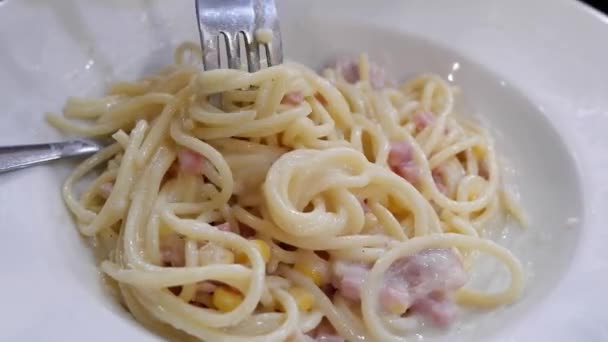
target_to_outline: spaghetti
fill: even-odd
[[[341,61],[321,75],[293,62],[252,73],[235,70],[200,71],[200,67],[188,60],[201,60],[197,45],[184,44],[176,50],[176,64],[139,81],[116,83],[102,99],[69,99],[63,116],[50,115],[47,120],[63,131],[94,136],[112,135],[116,142],[80,164],[63,185],[63,197],[82,234],[90,238],[116,296],[140,323],[170,339],[218,341],[350,340],[405,341],[419,317],[445,327],[455,318],[455,304],[488,308],[511,303],[520,296],[523,286],[522,266],[511,252],[482,236],[489,220],[505,210],[524,221],[523,213],[501,188],[499,169],[491,137],[478,125],[453,115],[454,89],[436,75],[422,75],[397,88],[387,86],[380,71],[363,56],[357,61]],[[509,284],[499,293],[484,293],[464,287],[479,252],[491,255],[504,263],[511,275]],[[74,188],[82,178],[98,169],[102,170],[78,197]]]

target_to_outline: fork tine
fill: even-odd
[[[201,44],[203,60],[203,65],[205,70],[209,70],[218,69],[220,65],[219,37],[215,35],[206,35],[201,32]]]
[[[223,35],[226,45],[226,50],[228,62],[228,67],[231,69],[240,69],[241,65],[240,46],[239,36],[240,32],[222,32],[222,37]]]
[[[252,32],[248,31],[243,31],[242,33],[244,37],[245,44],[247,57],[248,67],[248,72],[257,72],[260,68],[260,61],[259,46],[257,40],[253,37]]]
[[[241,58],[246,58],[249,71],[254,72],[260,69],[260,44],[255,37],[257,30],[268,30],[272,32],[272,38],[270,42],[265,41],[267,64],[270,66],[280,64],[283,60],[281,38],[274,0],[195,0],[204,66],[205,70],[211,70],[221,67],[224,56],[220,55],[220,44],[225,44],[226,48],[227,66],[233,69],[239,69],[244,62]],[[242,43],[247,56],[241,56]],[[240,39],[240,34],[244,34],[244,44]]]
[[[268,57],[268,62],[269,66],[280,65],[283,61],[282,46],[280,32],[273,29],[273,39],[270,43],[266,45],[266,49]]]
[[[283,63],[282,45],[281,36],[275,1],[273,0],[257,0],[256,17],[256,30],[266,29],[272,31],[272,40],[264,45],[266,48],[266,54],[268,66],[273,66]]]
[[[219,53],[219,41],[216,32],[210,32],[208,27],[205,24],[206,18],[204,14],[205,12],[200,0],[195,0],[195,7],[197,20],[203,60],[203,65],[205,70],[210,70],[219,68],[220,64]]]

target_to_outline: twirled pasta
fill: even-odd
[[[301,65],[290,63],[251,73],[234,70],[201,71],[186,58],[199,59],[197,46],[186,43],[176,50],[176,65],[134,83],[117,83],[103,99],[69,99],[63,116],[49,115],[49,121],[63,131],[96,136],[111,134],[117,142],[83,162],[65,182],[63,196],[83,235],[90,237],[101,260],[101,268],[117,288],[117,296],[139,322],[165,337],[182,340],[278,341],[312,339],[324,323],[346,340],[406,340],[407,318],[426,298],[413,299],[397,312],[382,306],[382,291],[391,289],[389,276],[399,276],[417,258],[458,257],[453,266],[470,270],[479,251],[503,261],[511,275],[510,284],[501,292],[487,294],[463,288],[455,289],[455,299],[462,305],[491,307],[516,301],[523,288],[522,266],[508,250],[482,237],[484,225],[504,208],[523,222],[526,218],[501,187],[499,169],[491,138],[479,126],[453,115],[454,89],[436,75],[421,75],[398,89],[379,85],[373,67],[363,55],[357,63],[340,64],[326,70],[323,77]],[[356,266],[362,273],[354,300],[336,278],[344,265]],[[103,171],[77,198],[74,184],[104,164]],[[418,285],[405,278],[411,292]]]

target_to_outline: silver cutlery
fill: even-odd
[[[196,0],[196,11],[202,50],[203,60],[205,70],[218,69],[221,65],[220,44],[224,43],[228,68],[235,69],[241,69],[241,48],[243,43],[247,61],[248,71],[254,72],[260,69],[260,48],[263,47],[266,52],[266,59],[268,66],[280,64],[283,58],[281,37],[275,4],[273,0]]]
[[[228,61],[224,67],[241,70],[243,57],[240,52],[244,51],[248,70],[252,72],[259,70],[262,65],[261,61],[265,60],[268,66],[280,64],[283,59],[281,37],[275,4],[273,0],[195,0],[195,5],[201,43],[204,69],[209,70],[222,68],[222,61]],[[104,147],[102,143],[93,140],[81,139],[43,144],[7,146],[0,147],[0,173],[36,165],[54,160],[70,157],[87,156],[95,153]],[[221,55],[220,44],[224,44],[225,57]]]
[[[0,147],[0,173],[27,167],[58,159],[70,157],[87,156],[97,152],[105,146],[97,141],[82,139],[68,141],[42,144],[7,146]]]

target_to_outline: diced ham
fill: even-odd
[[[358,61],[353,58],[338,58],[332,67],[336,69],[337,72],[341,74],[345,81],[349,83],[355,83],[360,80],[359,67]],[[373,88],[378,89],[384,88],[387,82],[384,69],[373,63],[370,63],[369,68],[369,81]]]
[[[358,63],[354,59],[350,58],[339,58],[335,63],[334,67],[338,73],[340,73],[346,82],[351,83],[357,83],[360,79]]]
[[[219,285],[216,284],[212,281],[203,281],[196,284],[195,292],[193,297],[189,303],[196,306],[201,307],[209,307],[211,303],[211,297],[213,293]]]
[[[388,164],[392,171],[396,173],[412,184],[416,184],[419,178],[420,171],[413,158],[413,151],[411,145],[406,141],[400,141],[396,142],[392,142],[388,158]]]
[[[331,298],[335,294],[337,290],[331,283],[329,283],[322,285],[320,288],[323,292],[327,296]]]
[[[218,286],[212,282],[210,281],[203,281],[196,284],[196,291],[199,292],[209,294],[209,293],[213,293]]]
[[[204,157],[196,152],[186,148],[182,148],[178,153],[178,159],[180,170],[185,173],[195,175],[202,173],[205,159]]]
[[[355,300],[360,300],[360,291],[365,277],[354,274],[356,275],[350,275],[344,276],[341,280],[339,284],[340,292],[346,299]]]
[[[243,223],[239,223],[239,231],[241,236],[245,238],[250,238],[255,236],[256,234],[256,230],[247,225]]]
[[[433,113],[428,111],[419,111],[415,113],[414,113],[412,117],[412,120],[416,126],[416,128],[419,132],[425,128],[431,124],[435,121],[435,117]]]
[[[463,286],[467,280],[467,275],[463,268],[460,258],[450,249],[440,248],[442,249],[426,249],[419,252],[414,255],[402,258],[393,263],[387,273],[386,283],[405,281],[408,284],[410,291],[415,297],[426,296],[435,291],[453,291]]]
[[[435,184],[439,191],[445,195],[447,195],[448,191],[448,189],[445,183],[443,178],[442,171],[440,168],[434,168],[432,172],[432,176]]]
[[[333,278],[332,282],[334,286],[344,298],[355,301],[360,300],[360,292],[366,275],[370,268],[370,266],[362,263],[347,262],[341,261],[336,261],[333,265]]]
[[[370,74],[369,76],[370,82],[373,88],[378,89],[384,88],[387,84],[388,82],[386,77],[384,68],[381,67],[375,64],[371,63],[369,72]]]
[[[227,222],[226,222],[216,226],[214,227],[218,229],[218,230],[226,232],[231,232],[233,231],[231,225]]]
[[[388,311],[394,311],[390,309],[396,307],[407,309],[411,304],[411,296],[406,286],[384,286],[380,292],[379,297],[381,307]]]
[[[238,223],[238,227],[239,235],[240,235],[245,238],[250,238],[254,236],[255,236],[256,232],[254,229],[247,225],[243,223]],[[222,231],[229,232],[237,232],[237,228],[236,230],[235,227],[231,227],[229,223],[225,222],[215,227]]]
[[[179,235],[175,233],[171,233],[160,240],[160,248],[161,260],[163,264],[173,267],[183,267],[185,264],[185,242],[183,238]]]
[[[451,249],[425,249],[412,256],[402,258],[393,263],[386,274],[384,290],[391,288],[390,292],[397,295],[392,298],[405,301],[409,299],[412,311],[423,315],[439,326],[446,326],[453,320],[456,314],[456,309],[450,295],[465,284],[468,278],[460,259]]]
[[[442,327],[447,327],[456,318],[457,310],[455,303],[445,292],[433,292],[427,296],[417,300],[412,307],[412,311],[420,314],[428,318],[436,325]]]
[[[183,237],[176,233],[171,233],[160,239],[160,248],[161,260],[163,264],[173,267],[183,267],[185,264],[185,241]],[[214,227],[222,231],[232,231],[230,226],[227,222]],[[207,242],[198,242],[199,247],[205,246]]]
[[[467,280],[467,275],[458,256],[450,249],[425,249],[411,256],[403,257],[392,264],[386,273],[383,285],[380,291],[379,298],[380,304],[385,310],[389,311],[396,306],[407,308],[426,317],[439,326],[445,326],[452,322],[456,314],[456,308],[451,297],[452,293],[464,285]],[[345,298],[354,301],[359,300],[363,283],[370,268],[367,264],[336,261],[333,269],[334,279],[333,284]]]
[[[113,183],[109,182],[108,182],[101,184],[99,187],[99,193],[102,197],[106,199],[109,198],[114,186]]]
[[[302,92],[298,91],[294,91],[296,92],[291,92],[284,95],[281,101],[282,104],[297,105],[301,103],[304,99]]]

